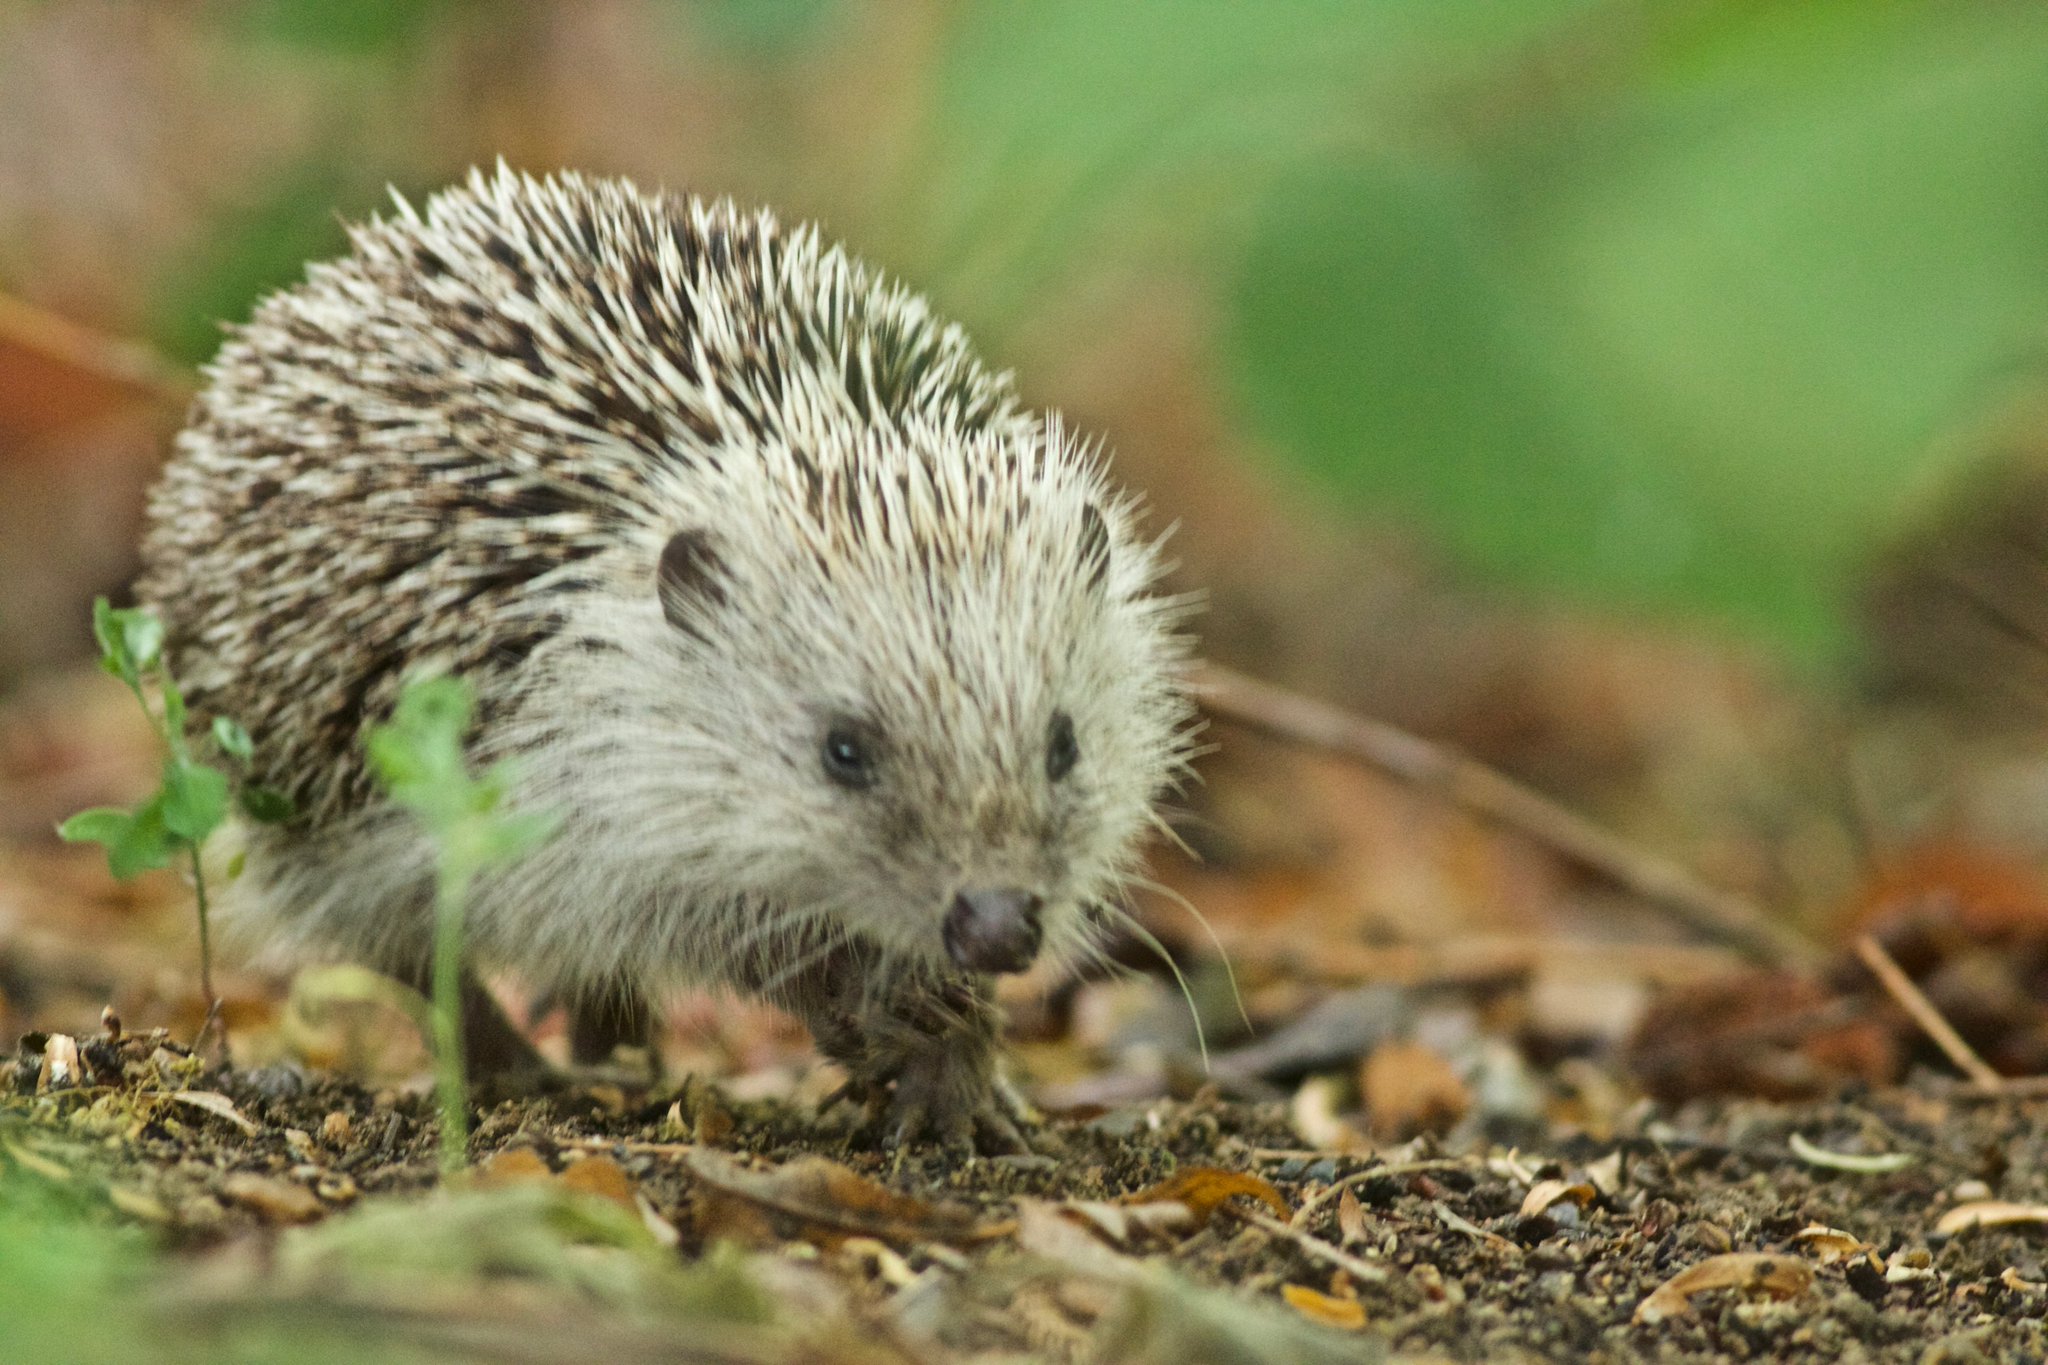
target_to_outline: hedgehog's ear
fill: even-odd
[[[723,583],[724,567],[708,532],[691,528],[674,534],[663,548],[657,568],[656,589],[667,620],[678,629],[703,640],[698,617],[705,605],[722,605],[726,599]]]
[[[1080,540],[1080,560],[1089,591],[1100,591],[1105,583],[1110,565],[1110,540],[1105,520],[1099,508],[1093,503],[1083,504]]]

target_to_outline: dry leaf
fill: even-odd
[[[74,1087],[82,1082],[82,1076],[79,1050],[76,1040],[68,1035],[59,1033],[49,1035],[45,1043],[42,1061],[36,1084],[38,1092]]]
[[[1289,1119],[1292,1126],[1310,1148],[1333,1153],[1346,1153],[1366,1150],[1371,1146],[1357,1129],[1339,1117],[1341,1083],[1331,1076],[1310,1076],[1296,1091],[1290,1103]]]
[[[1790,1136],[1788,1144],[1794,1155],[1808,1164],[1825,1168],[1860,1174],[1883,1174],[1897,1171],[1912,1165],[1916,1158],[1909,1153],[1891,1153],[1868,1155],[1843,1153],[1818,1147],[1796,1132]]]
[[[915,1282],[917,1276],[903,1257],[885,1243],[869,1237],[851,1237],[841,1245],[840,1254],[853,1258],[868,1268],[875,1277],[892,1288],[901,1289]]]
[[[1805,1291],[1812,1284],[1813,1272],[1803,1261],[1781,1255],[1730,1252],[1714,1256],[1674,1275],[1638,1304],[1632,1320],[1640,1324],[1654,1323],[1689,1312],[1693,1296],[1710,1290],[1732,1288],[1748,1293],[1763,1293],[1780,1299],[1793,1297]]]
[[[494,1154],[477,1168],[472,1178],[477,1185],[488,1188],[529,1181],[544,1181],[553,1179],[553,1172],[544,1159],[529,1146],[503,1149]]]
[[[1529,1190],[1520,1208],[1520,1214],[1526,1217],[1542,1213],[1559,1202],[1569,1201],[1584,1209],[1599,1193],[1591,1183],[1571,1183],[1557,1179],[1547,1179],[1539,1182]]]
[[[1041,1256],[1077,1273],[1112,1282],[1133,1281],[1141,1272],[1140,1262],[1117,1251],[1069,1217],[1060,1207],[1046,1201],[1026,1198],[1017,1201],[1016,1242],[1022,1250]]]
[[[244,1116],[226,1095],[209,1091],[172,1091],[167,1094],[174,1101],[204,1110],[226,1120],[239,1129],[246,1135],[255,1135],[261,1131],[260,1126]]]
[[[570,1162],[557,1174],[532,1147],[501,1149],[476,1169],[471,1179],[477,1187],[488,1189],[528,1183],[550,1184],[604,1200],[638,1216],[661,1245],[676,1245],[680,1234],[639,1194],[636,1182],[609,1156],[596,1153]]]
[[[564,1187],[608,1200],[631,1212],[638,1211],[636,1183],[610,1156],[594,1155],[568,1164],[558,1178]]]
[[[1588,1180],[1600,1194],[1610,1196],[1616,1194],[1622,1185],[1623,1152],[1618,1148],[1605,1156],[1587,1164],[1584,1169]]]
[[[1802,1229],[1793,1236],[1792,1240],[1800,1244],[1823,1264],[1832,1264],[1871,1252],[1872,1245],[1843,1230],[1816,1224]],[[1875,1263],[1881,1272],[1884,1268],[1882,1260],[1878,1258]]]
[[[1259,1176],[1212,1167],[1193,1167],[1181,1171],[1163,1181],[1119,1200],[1120,1204],[1135,1205],[1172,1202],[1183,1205],[1192,1213],[1198,1225],[1204,1224],[1219,1206],[1230,1198],[1242,1196],[1262,1201],[1280,1217],[1291,1217],[1292,1209],[1276,1188]]]
[[[1953,1235],[1976,1227],[2048,1222],[2048,1205],[2015,1203],[1997,1200],[1982,1200],[1956,1206],[1940,1217],[1934,1230],[1941,1235]]]
[[[1286,1302],[1304,1317],[1321,1325],[1352,1331],[1362,1330],[1366,1324],[1365,1310],[1356,1300],[1333,1297],[1307,1287],[1290,1283],[1281,1285],[1281,1293]]]
[[[303,1186],[290,1181],[251,1172],[238,1172],[227,1176],[221,1181],[220,1192],[229,1200],[249,1208],[273,1222],[307,1222],[319,1217],[324,1210],[317,1196]]]
[[[2035,1293],[2048,1288],[2048,1283],[2030,1281],[2019,1275],[2015,1268],[2008,1267],[2000,1274],[2000,1282],[2008,1288],[2018,1292]]]
[[[1423,1132],[1443,1132],[1452,1126],[1472,1107],[1472,1094],[1441,1054],[1424,1044],[1403,1040],[1381,1043],[1367,1056],[1360,1071],[1360,1087],[1372,1132],[1382,1141],[1398,1141]]]
[[[663,1133],[665,1137],[679,1136],[712,1146],[720,1146],[733,1131],[734,1121],[720,1094],[715,1088],[693,1076],[686,1082],[681,1094],[671,1106],[666,1125],[675,1131]]]
[[[686,1155],[684,1161],[703,1189],[698,1218],[704,1232],[767,1245],[798,1238],[832,1250],[851,1236],[867,1236],[885,1241],[958,1240],[975,1238],[983,1233],[968,1210],[902,1196],[826,1158],[806,1157],[765,1172],[749,1171],[716,1152],[701,1148]]]
[[[1363,1208],[1352,1188],[1347,1185],[1341,1189],[1337,1203],[1336,1216],[1342,1244],[1346,1245],[1367,1239],[1368,1231]]]

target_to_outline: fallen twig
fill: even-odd
[[[1321,748],[1356,760],[1407,783],[1424,788],[1534,840],[1580,866],[1601,875],[1706,936],[1772,964],[1808,964],[1818,959],[1818,950],[1809,940],[1774,921],[1745,897],[1712,886],[1672,860],[1642,848],[1485,765],[1411,733],[1209,663],[1199,663],[1190,673],[1194,694],[1211,714],[1289,742]]]
[[[1854,948],[1858,956],[1894,999],[1957,1067],[1980,1089],[1995,1093],[2006,1089],[2006,1080],[1985,1062],[1955,1030],[1877,941],[1870,934],[1861,934],[1855,941]]]
[[[1540,934],[1522,935],[1475,934],[1445,941],[1379,945],[1339,940],[1315,943],[1311,952],[1294,942],[1248,933],[1225,940],[1233,961],[1242,972],[1247,964],[1274,964],[1297,976],[1346,985],[1370,982],[1404,987],[1471,986],[1514,981],[1548,969],[1581,979],[1619,977],[1661,986],[1695,982],[1727,974],[1741,963],[1741,955],[1722,944],[1633,942],[1582,940]]]
[[[182,405],[192,397],[193,383],[189,375],[147,345],[104,335],[47,310],[0,292],[0,341],[14,344],[90,374],[141,391],[170,404]]]
[[[1312,1257],[1344,1270],[1361,1282],[1383,1282],[1389,1278],[1392,1267],[1373,1263],[1313,1236],[1272,1216],[1238,1206],[1224,1205],[1221,1211],[1245,1223],[1291,1242]]]
[[[1317,1213],[1341,1197],[1346,1190],[1375,1179],[1449,1169],[1470,1169],[1475,1163],[1461,1158],[1434,1158],[1422,1160],[1387,1164],[1378,1164],[1346,1176],[1322,1189],[1303,1203],[1292,1218],[1292,1226],[1299,1231],[1306,1231]],[[1326,1157],[1329,1153],[1314,1153]]]

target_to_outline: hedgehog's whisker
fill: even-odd
[[[1254,1027],[1249,1017],[1228,951],[1208,918],[1185,896],[1166,885],[1141,875],[1131,874],[1125,879],[1131,884],[1163,897],[1184,911],[1199,925],[1214,947],[1224,968],[1238,1014],[1249,1032]]]
[[[822,943],[761,983],[757,992],[764,998],[773,1000],[782,988],[830,958],[832,954],[845,947],[844,936],[827,923],[828,934]]]
[[[1126,907],[1104,903],[1104,909],[1116,916],[1129,933],[1157,957],[1171,973],[1188,1008],[1197,1037],[1198,1050],[1204,1070],[1210,1070],[1210,1057],[1203,1020],[1190,986],[1181,968],[1162,942]]]

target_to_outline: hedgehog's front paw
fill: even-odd
[[[850,1073],[844,1095],[863,1104],[871,1127],[891,1145],[928,1141],[992,1154],[1030,1151],[1023,1130],[1030,1122],[1022,1102],[998,1074],[997,1014],[984,986],[959,978],[932,990],[867,1004],[836,1037],[819,1040]]]

